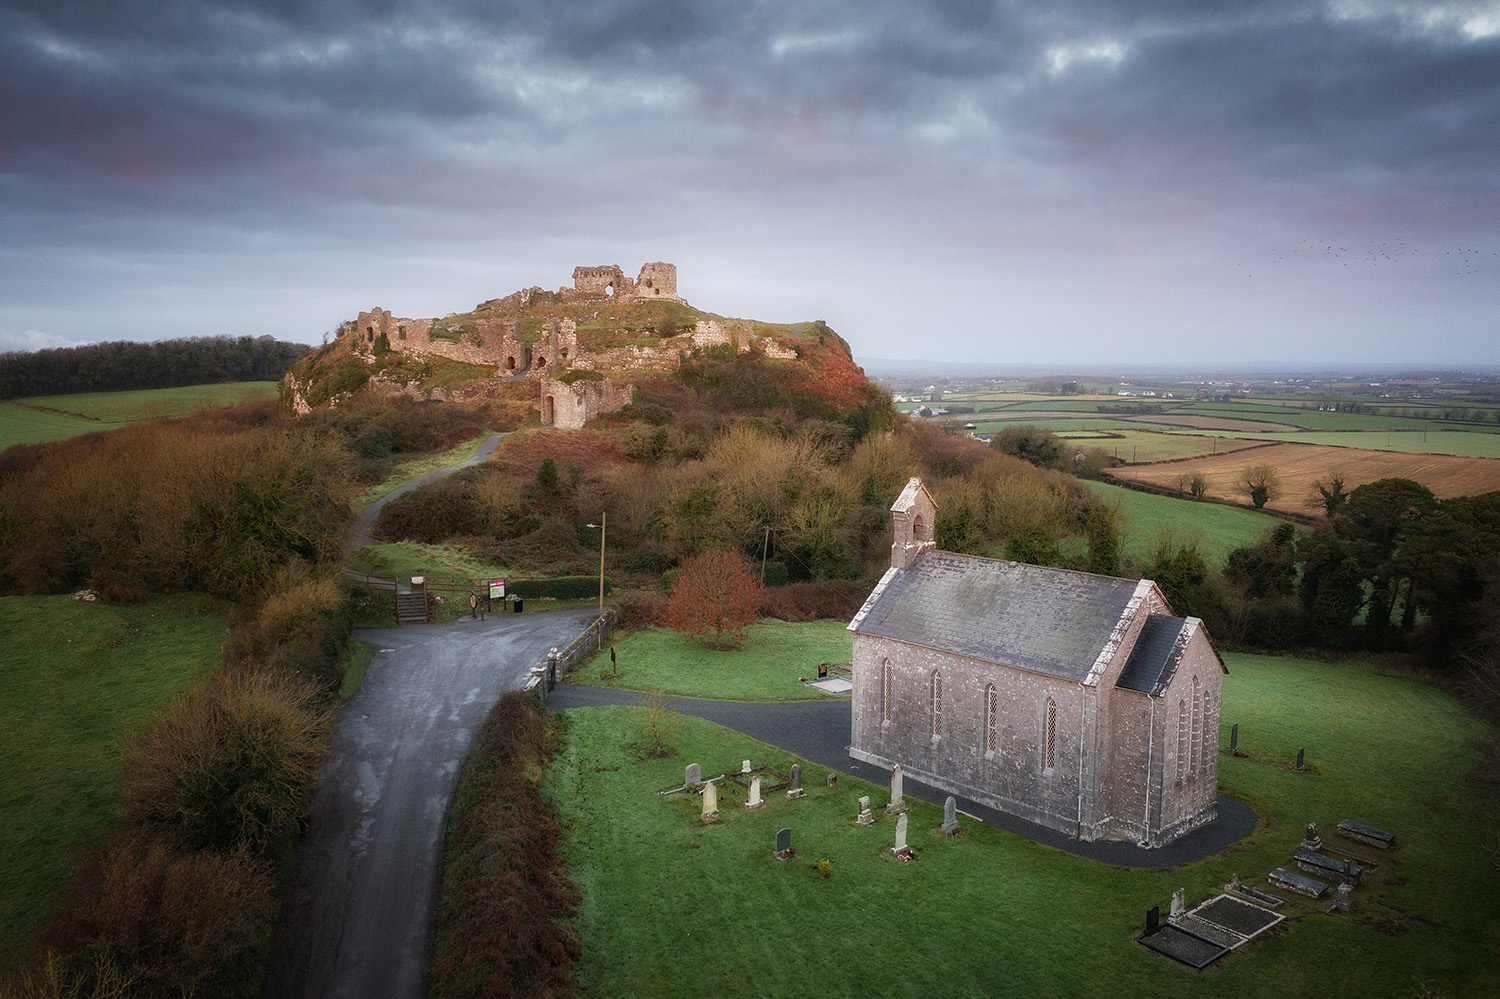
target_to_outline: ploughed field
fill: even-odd
[[[1208,497],[1232,503],[1248,504],[1248,498],[1239,485],[1248,469],[1263,465],[1274,469],[1280,482],[1281,496],[1267,504],[1268,509],[1305,514],[1309,512],[1309,500],[1316,492],[1314,483],[1334,473],[1343,475],[1346,490],[1384,478],[1408,478],[1427,486],[1439,498],[1475,495],[1500,489],[1500,459],[1476,458],[1381,451],[1295,443],[1277,443],[1271,445],[1193,459],[1111,469],[1108,473],[1111,478],[1176,491],[1183,476],[1204,475]]]

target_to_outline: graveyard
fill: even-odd
[[[958,835],[944,835],[944,808],[906,796],[904,839],[911,859],[897,857],[899,816],[886,812],[892,789],[841,774],[831,788],[827,769],[698,718],[682,717],[668,758],[644,757],[639,709],[604,706],[564,712],[565,740],[547,782],[569,831],[564,855],[583,898],[575,921],[584,945],[576,981],[591,994],[696,995],[743,991],[782,996],[1081,994],[1272,996],[1480,995],[1500,993],[1500,972],[1491,958],[1499,931],[1495,845],[1486,816],[1495,806],[1468,781],[1483,725],[1442,690],[1363,666],[1231,653],[1224,691],[1219,791],[1249,803],[1261,818],[1253,834],[1218,855],[1172,870],[1127,870],[1072,856],[957,814]],[[1138,944],[1153,905],[1166,925],[1172,896],[1180,889],[1187,916],[1241,924],[1243,938],[1201,971]],[[1349,889],[1350,910],[1277,887],[1266,876],[1280,868],[1296,872],[1309,822],[1322,831],[1323,851],[1362,858],[1360,882]],[[1270,919],[1215,899],[1236,883],[1277,901]],[[1399,832],[1389,851],[1337,834],[1342,819]],[[705,796],[684,785],[690,775],[712,788],[714,820],[705,821]],[[800,763],[803,796],[788,798],[792,765]],[[1227,755],[1231,724],[1238,724],[1237,756]],[[777,857],[783,830],[791,853]]]

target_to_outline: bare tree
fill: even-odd
[[[670,696],[660,690],[649,690],[642,694],[642,715],[650,745],[650,756],[662,757],[671,755],[670,744],[682,724],[682,715],[673,708]]]
[[[1261,509],[1269,502],[1279,497],[1281,493],[1279,478],[1274,467],[1267,465],[1257,465],[1246,470],[1239,482],[1240,490],[1250,497],[1255,508]]]

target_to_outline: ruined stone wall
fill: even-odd
[[[586,295],[612,295],[618,297],[630,297],[634,291],[634,282],[629,279],[618,265],[588,267],[578,266],[573,271],[574,291]]]
[[[582,429],[588,421],[602,415],[617,412],[633,400],[634,385],[615,385],[609,379],[576,381],[570,385],[550,378],[543,378],[539,385],[539,402],[543,425],[563,429]]]
[[[459,332],[457,326],[448,326],[448,320],[417,319],[394,317],[389,311],[378,308],[358,314],[353,333],[355,350],[372,358],[375,339],[383,335],[391,351],[418,358],[436,356],[472,364],[498,367],[502,374],[514,374],[526,370],[530,363],[530,346],[517,339],[517,322],[510,319],[480,319],[473,330]]]
[[[643,265],[635,284],[635,294],[642,299],[658,299],[680,300],[677,293],[677,274],[675,265],[663,262],[650,262]]]

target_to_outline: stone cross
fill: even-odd
[[[755,776],[751,780],[749,792],[749,798],[744,807],[748,810],[758,809],[764,806],[764,802],[761,797],[761,777]]]
[[[806,792],[803,787],[801,768],[800,764],[793,764],[791,768],[789,786],[785,796],[789,799],[795,799],[804,797]]]
[[[1303,849],[1315,852],[1320,851],[1323,845],[1315,823],[1308,823],[1305,830],[1305,835],[1301,845]]]
[[[868,826],[874,822],[874,818],[872,813],[870,800],[868,796],[861,796],[859,799],[859,812],[855,823],[860,826]]]
[[[792,853],[791,844],[791,832],[790,828],[782,828],[777,832],[776,837],[775,854],[780,859],[785,859]]]
[[[685,768],[684,787],[690,789],[695,789],[698,785],[702,783],[701,767],[697,762],[689,765]]]
[[[1175,923],[1183,914],[1185,910],[1185,888],[1179,888],[1172,893],[1169,920]]]
[[[832,771],[828,774],[826,783],[828,788],[835,789],[838,787],[838,773]]]
[[[886,809],[887,814],[896,814],[905,811],[903,796],[903,771],[900,764],[896,764],[892,770],[891,779],[891,799]]]
[[[719,811],[717,803],[717,795],[716,786],[711,782],[704,785],[701,819],[706,823],[718,822],[719,818]]]
[[[899,815],[896,824],[895,843],[892,849],[892,854],[898,854],[908,849],[907,838],[908,814],[904,812]]]
[[[1238,733],[1238,723],[1234,723],[1231,727],[1229,753],[1232,756],[1237,753]]]
[[[742,761],[742,772],[747,774],[751,772],[751,762],[748,758]]]
[[[947,796],[944,805],[944,820],[940,830],[943,835],[950,836],[956,834],[959,830],[956,811],[956,799],[952,796]]]

